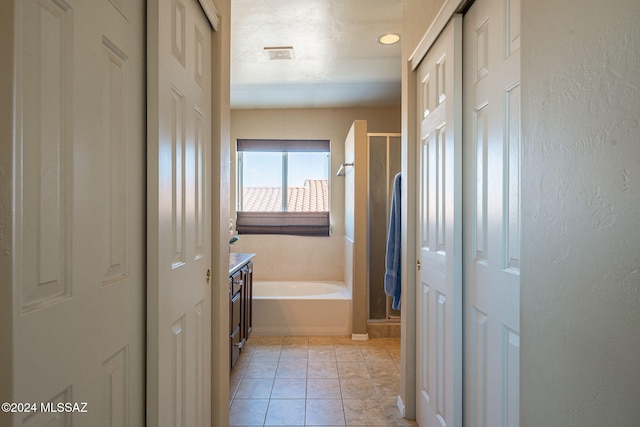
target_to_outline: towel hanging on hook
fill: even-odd
[[[392,308],[398,310],[401,308],[401,247],[402,243],[401,226],[401,173],[398,173],[394,178],[391,209],[387,239],[385,264],[384,287],[385,293],[389,296],[393,297]]]

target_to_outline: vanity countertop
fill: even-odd
[[[233,274],[237,271],[250,260],[256,255],[252,253],[229,253],[229,275]]]

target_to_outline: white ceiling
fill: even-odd
[[[401,42],[386,47],[375,40],[383,33],[401,33],[402,0],[232,0],[231,108],[284,108],[395,105],[400,104],[401,66]],[[294,60],[269,60],[264,47],[293,46]]]

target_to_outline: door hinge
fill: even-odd
[[[419,259],[418,259],[416,263],[416,266],[418,271],[421,270],[421,263]]]
[[[210,269],[208,269],[206,275],[206,282],[208,285],[211,281],[211,273]]]

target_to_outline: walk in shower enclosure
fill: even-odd
[[[352,125],[345,139],[345,152],[344,161],[336,174],[345,178],[345,284],[352,291],[353,315],[353,327],[352,340],[367,340],[370,334],[375,337],[394,336],[400,333],[400,312],[391,308],[392,297],[387,297],[384,291],[384,281],[386,250],[386,244],[394,178],[401,168],[401,133],[374,133],[368,132],[367,120],[355,120]]]

